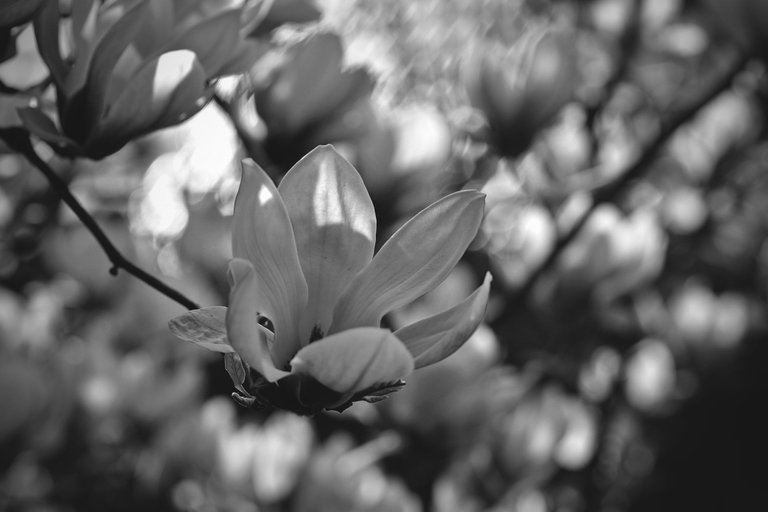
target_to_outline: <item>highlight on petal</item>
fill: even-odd
[[[397,307],[407,304],[435,287],[446,278],[475,236],[482,220],[484,207],[484,193],[466,190],[453,193],[437,201],[423,210],[405,224],[383,245],[370,264],[354,278],[343,292],[335,309],[331,331],[336,332],[358,326],[378,326],[384,314]]]
[[[270,319],[275,327],[275,346],[273,352],[275,364],[279,367],[285,366],[301,346],[298,334],[298,319],[307,302],[307,285],[301,269],[293,231],[288,214],[276,188],[264,171],[252,161],[246,159],[243,163],[242,180],[235,203],[232,229],[233,251],[234,258],[244,258],[250,262],[257,276],[260,300],[259,311]]]
[[[394,335],[407,347],[413,357],[417,369],[437,362],[447,357],[460,348],[473,333],[482,321],[484,317],[490,291],[491,275],[487,273],[482,285],[463,301],[457,305],[443,312],[408,325],[395,331]]]
[[[173,319],[169,323],[170,331],[179,338],[215,352],[226,353],[235,352],[228,342],[225,319],[227,308],[222,306],[215,306],[189,311]]]
[[[300,262],[308,287],[308,298],[307,307],[302,317],[300,334],[302,341],[309,340],[312,331],[318,329],[324,333],[328,332],[336,302],[342,291],[352,278],[370,262],[373,256],[376,228],[376,220],[373,204],[362,180],[355,168],[329,145],[317,147],[295,164],[282,180],[278,188],[291,220]]]
[[[228,338],[231,345],[244,361],[268,380],[273,382],[289,374],[281,370],[275,366],[270,353],[269,340],[273,335],[267,329],[259,324],[256,306],[259,301],[259,294],[256,273],[248,261],[235,259],[231,262],[229,268],[232,281],[232,287],[230,293],[230,303],[226,313],[226,326]]]
[[[200,99],[205,95],[206,84],[205,73],[193,52],[180,50],[165,53],[145,63],[120,91],[116,98],[108,100],[109,104],[105,105],[105,115],[96,126],[87,144],[89,152],[103,156],[112,153],[132,138],[179,122],[204,106],[205,101]]]
[[[329,388],[340,393],[352,393],[363,390],[375,385],[393,382],[405,377],[413,371],[414,362],[406,347],[387,329],[364,327],[349,330],[321,339],[301,349],[291,361],[292,371],[307,374]]]

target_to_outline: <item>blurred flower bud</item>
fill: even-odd
[[[249,68],[255,60],[258,52],[255,42],[244,40],[242,10],[237,2],[159,0],[117,0],[103,4],[94,0],[73,1],[71,17],[71,55],[64,55],[64,49],[70,45],[61,45],[59,0],[48,0],[35,18],[35,30],[40,53],[50,69],[57,91],[59,127],[39,108],[20,109],[19,115],[28,129],[63,153],[100,159],[117,151],[131,140],[155,130],[180,123],[201,109],[214,93],[210,81],[217,77],[241,72]]]
[[[528,149],[538,132],[552,123],[559,112],[573,97],[577,72],[573,52],[573,39],[562,33],[549,32],[523,41],[513,54],[500,61],[486,54],[475,57],[466,70],[467,89],[471,103],[485,115],[488,125],[488,132],[485,138],[494,145],[501,154],[514,158]]]
[[[749,328],[749,303],[745,297],[735,293],[727,292],[717,296],[709,288],[694,280],[689,280],[671,297],[669,306],[672,319],[678,332],[686,346],[705,364],[721,361],[724,353],[737,347]]]
[[[596,420],[593,412],[579,399],[565,393],[559,386],[552,384],[545,384],[533,387],[517,404],[495,427],[494,441],[492,441],[493,451],[508,477],[521,478],[551,471],[558,465],[572,469],[583,467],[589,460],[595,448],[596,434]]]
[[[635,345],[632,350],[625,367],[625,392],[630,403],[635,407],[645,412],[657,413],[667,411],[676,395],[678,380],[675,358],[668,345],[662,341],[648,338]]]
[[[559,264],[559,290],[578,296],[586,292],[599,301],[608,302],[632,290],[657,276],[663,266],[666,244],[666,237],[657,220],[655,214],[648,210],[638,210],[625,218],[615,206],[603,205],[595,210],[577,238],[564,253]]]
[[[271,54],[261,61],[265,66],[259,66],[254,74],[256,109],[267,126],[270,138],[284,141],[291,140],[295,141],[310,136],[311,132],[329,122],[339,118],[359,100],[370,93],[374,82],[364,69],[342,69],[343,50],[340,38],[333,33],[322,33],[313,36],[291,47],[282,54]],[[358,128],[348,124],[349,131],[344,133],[333,133],[333,140],[338,141],[354,135]]]

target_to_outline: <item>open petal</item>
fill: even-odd
[[[382,247],[367,267],[352,280],[341,296],[334,312],[332,333],[358,326],[378,326],[384,314],[397,307],[407,304],[432,289],[445,279],[475,236],[482,220],[484,205],[484,195],[476,191],[461,191],[449,195],[432,204],[402,226]]]
[[[273,382],[289,374],[277,369],[270,354],[269,339],[273,336],[267,329],[259,324],[257,312],[255,306],[260,300],[256,273],[249,263],[244,260],[234,260],[230,265],[230,275],[233,282],[229,300],[229,306],[226,313],[226,326],[228,338],[231,345],[244,361],[267,379]]]
[[[189,311],[173,319],[169,323],[170,331],[179,338],[185,341],[191,342],[214,352],[229,353],[235,351],[228,342],[225,319],[227,308],[222,306],[215,306]]]
[[[406,326],[398,330],[394,333],[409,350],[414,359],[416,368],[420,368],[437,362],[447,357],[460,348],[476,329],[484,318],[490,289],[491,275],[487,273],[483,284],[461,303],[443,312]]]
[[[273,352],[275,363],[280,367],[284,367],[300,347],[298,335],[298,321],[307,301],[307,285],[302,272],[297,252],[295,239],[289,216],[276,188],[264,171],[251,160],[243,161],[243,172],[241,184],[235,203],[232,233],[234,257],[247,259],[253,266],[258,283],[260,296],[259,311],[273,322],[275,329],[275,346]]]
[[[413,371],[413,360],[407,349],[389,330],[365,327],[348,330],[317,341],[301,349],[291,363],[293,372],[308,374],[330,389],[342,393],[352,393],[363,390],[375,385],[393,382],[405,377]]]
[[[302,318],[300,336],[303,345],[309,342],[310,337],[321,337],[328,332],[335,304],[342,290],[358,272],[370,262],[373,256],[376,227],[376,221],[373,205],[360,175],[332,146],[320,146],[303,157],[284,177],[278,189],[288,211],[293,228],[302,269],[308,286],[308,302]]]

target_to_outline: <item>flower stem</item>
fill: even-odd
[[[19,127],[0,128],[0,139],[6,143],[8,147],[21,154],[45,176],[51,186],[84,225],[92,234],[104,251],[111,262],[110,274],[116,275],[121,268],[138,279],[144,282],[159,292],[190,310],[201,307],[177,290],[169,286],[126,259],[122,254],[112,243],[93,217],[84,208],[71,192],[66,182],[38,155],[33,146],[28,132]]]

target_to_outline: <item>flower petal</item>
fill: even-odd
[[[466,190],[450,194],[427,207],[406,223],[383,245],[370,264],[353,279],[342,294],[336,307],[331,330],[335,332],[359,326],[378,326],[384,314],[395,308],[408,303],[432,289],[445,279],[475,236],[482,220],[484,205],[484,195],[479,192]]]
[[[333,309],[342,290],[358,272],[370,262],[373,256],[376,227],[374,207],[359,173],[331,145],[317,147],[295,164],[282,180],[278,189],[287,209],[293,228],[302,269],[308,286],[308,302],[301,321],[300,336],[303,344],[309,342],[312,331],[316,333],[315,337],[323,337],[318,332],[327,333],[332,319]]]
[[[182,31],[165,47],[163,51],[186,49],[193,51],[198,57],[209,78],[217,76],[219,69],[223,67],[234,53],[239,41],[240,16],[241,10],[237,8],[230,8],[210,17],[205,18]]]
[[[314,342],[300,350],[291,362],[293,373],[301,373],[308,374],[330,389],[342,393],[352,393],[366,389],[374,385],[393,382],[408,376],[413,370],[413,359],[404,345],[388,330],[377,328],[364,327],[345,331]]]
[[[491,274],[487,273],[483,284],[461,303],[443,312],[408,325],[394,332],[395,336],[407,347],[414,359],[416,369],[433,364],[447,357],[460,348],[463,344],[472,334],[483,320],[488,300],[491,278]]]
[[[128,46],[137,36],[146,20],[149,2],[136,2],[105,32],[96,45],[89,63],[86,84],[85,100],[87,104],[85,121],[87,126],[91,126],[103,113],[107,95],[107,90],[113,70]],[[82,112],[73,112],[72,116],[83,116]]]
[[[37,16],[33,19],[35,37],[38,51],[43,60],[51,72],[51,76],[57,87],[62,88],[67,74],[67,66],[62,57],[59,46],[59,25],[60,19],[59,4],[59,0],[46,0]]]
[[[231,345],[244,361],[268,380],[273,382],[289,374],[285,371],[279,370],[275,365],[270,354],[269,340],[271,333],[257,322],[259,318],[256,307],[259,301],[259,294],[256,273],[253,268],[247,261],[236,259],[231,262],[229,269],[232,280],[232,288],[230,292],[229,305],[226,314],[226,326],[228,338]]]
[[[177,124],[198,111],[205,104],[206,86],[205,73],[194,54],[186,49],[165,53],[145,63],[127,83],[112,103],[106,106],[105,116],[91,132],[92,136],[88,139],[86,151],[97,158],[110,154],[118,149],[131,139],[154,130]]]
[[[216,352],[226,353],[235,352],[228,342],[225,320],[227,308],[222,306],[215,306],[189,311],[173,319],[169,323],[170,331],[179,338],[185,341],[191,342],[209,350]]]
[[[241,184],[235,203],[232,229],[233,257],[247,259],[253,266],[257,277],[261,299],[258,311],[269,318],[275,326],[275,343],[273,355],[277,367],[284,367],[300,347],[298,335],[298,325],[300,314],[307,302],[307,286],[298,257],[294,235],[289,216],[276,188],[264,171],[251,160],[243,161],[243,172]]]

